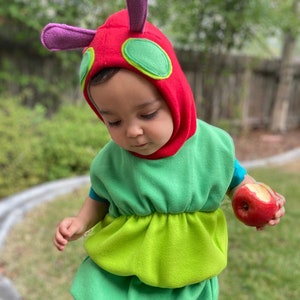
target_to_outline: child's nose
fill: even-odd
[[[137,123],[132,123],[127,126],[126,131],[127,137],[133,138],[143,134],[143,130],[141,126]]]

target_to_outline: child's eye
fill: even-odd
[[[154,112],[147,114],[145,114],[141,115],[142,118],[148,120],[152,119],[153,118],[157,115],[158,111],[154,111]]]
[[[120,125],[121,123],[121,121],[116,121],[114,122],[107,122],[109,127],[116,127]]]

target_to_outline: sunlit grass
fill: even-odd
[[[288,212],[277,227],[267,227],[264,231],[258,232],[253,228],[247,227],[238,221],[233,215],[230,202],[226,200],[223,205],[227,217],[229,230],[229,254],[228,267],[220,276],[220,300],[265,300],[300,299],[300,260],[299,247],[300,233],[298,229],[298,219],[300,219],[300,170],[291,170],[287,167],[281,168],[262,169],[250,172],[256,179],[268,183],[280,193],[284,194],[287,200],[286,208]],[[82,240],[71,243],[63,253],[58,252],[52,244],[52,238],[57,222],[65,216],[76,213],[86,195],[87,187],[69,195],[38,207],[27,215],[24,219],[13,228],[1,253],[0,265],[4,270],[5,275],[11,278],[19,291],[26,300],[34,300],[47,299],[66,300],[71,299],[68,292],[75,272],[85,255],[82,245]]]

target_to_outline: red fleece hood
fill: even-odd
[[[160,92],[167,103],[172,115],[174,124],[174,130],[171,138],[167,144],[151,155],[143,156],[133,153],[135,156],[151,159],[159,159],[165,157],[174,155],[180,148],[194,133],[196,129],[196,110],[192,91],[180,66],[173,48],[168,39],[163,35],[161,31],[150,23],[146,21],[143,32],[131,32],[129,29],[129,19],[127,10],[123,10],[110,16],[104,24],[98,28],[94,37],[89,46],[84,49],[80,72],[80,79],[85,99],[101,120],[102,118],[89,97],[87,90],[88,83],[102,68],[119,67],[127,69],[142,75],[155,85]]]

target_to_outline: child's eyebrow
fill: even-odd
[[[112,115],[114,114],[110,111],[106,110],[99,110],[99,113],[102,115]]]
[[[140,104],[136,106],[136,109],[141,109],[145,108],[149,106],[156,105],[154,104],[161,102],[157,99],[153,99],[153,100],[148,101],[144,103]]]
[[[138,110],[146,108],[149,106],[155,105],[157,103],[161,101],[157,99],[153,99],[155,100],[151,100],[140,104],[135,107],[136,110]],[[99,110],[99,113],[102,115],[114,115],[115,113],[109,110]]]

